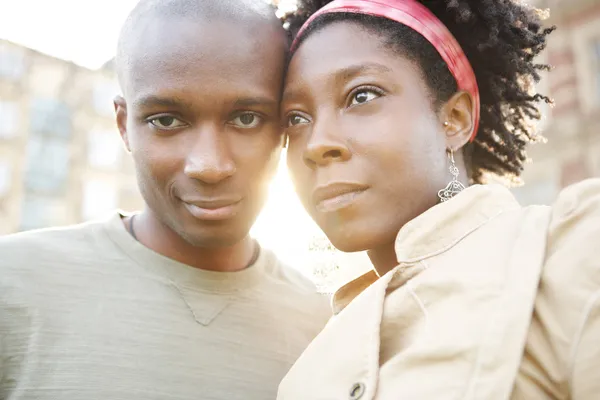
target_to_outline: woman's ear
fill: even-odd
[[[459,91],[452,96],[444,105],[441,110],[440,118],[443,122],[446,139],[447,148],[456,150],[462,148],[469,140],[472,136],[474,125],[474,109],[471,95],[467,92],[463,91]]]

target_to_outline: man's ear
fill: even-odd
[[[131,152],[127,130],[127,105],[125,100],[122,96],[118,96],[113,100],[116,116],[116,121],[119,132],[125,146],[128,152]]]
[[[456,150],[462,148],[469,140],[472,136],[474,125],[474,103],[470,94],[464,91],[459,91],[452,96],[442,107],[440,118],[444,124],[447,144],[447,148]]]

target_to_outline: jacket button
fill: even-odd
[[[362,383],[355,383],[352,387],[350,391],[350,394],[349,399],[352,400],[356,400],[361,399],[365,392],[365,385]]]

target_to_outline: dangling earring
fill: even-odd
[[[459,174],[459,170],[455,163],[453,155],[453,150],[450,148],[447,152],[450,164],[449,170],[453,178],[446,187],[438,192],[438,196],[442,203],[449,200],[465,189],[465,186],[457,179]]]

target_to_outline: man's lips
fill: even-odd
[[[202,199],[180,199],[188,211],[196,218],[202,220],[224,220],[234,217],[239,212],[243,198],[232,198]]]

